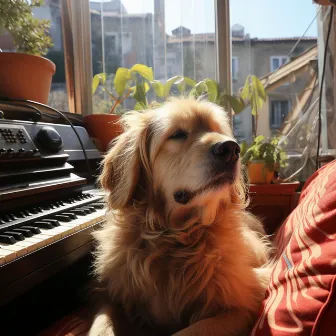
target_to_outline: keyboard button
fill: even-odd
[[[22,226],[23,229],[27,229],[30,230],[33,234],[37,234],[41,233],[41,231],[38,227],[32,226]]]
[[[51,219],[48,218],[40,220],[44,222],[48,222],[50,223],[55,227],[60,226],[60,224],[58,220],[54,219]]]
[[[23,241],[25,239],[22,233],[17,232],[13,231],[7,231],[5,232],[4,233],[4,234],[9,235],[14,237],[16,241]]]
[[[103,209],[105,206],[105,204],[103,203],[92,203],[91,205],[97,209]]]
[[[77,217],[75,213],[69,212],[65,212],[67,213],[62,213],[62,215],[64,215],[69,216],[73,221],[73,219],[77,219]]]
[[[16,259],[17,257],[17,253],[14,251],[9,250],[2,248],[0,248],[0,265],[3,264],[10,262]]]
[[[13,231],[18,232],[22,234],[26,237],[32,237],[33,235],[33,234],[30,230],[21,228],[15,228],[17,229],[13,229]]]
[[[62,222],[70,222],[71,220],[71,218],[69,216],[60,214],[61,215],[57,215],[53,216],[56,217],[54,218]]]
[[[36,223],[35,221],[33,225],[36,226],[41,229],[43,228],[44,229],[53,229],[54,227],[52,223],[44,221],[37,221]]]
[[[0,234],[0,241],[1,243],[14,244],[16,243],[16,241],[14,237],[10,235]]]
[[[86,214],[86,212],[82,209],[72,209],[71,211],[77,215],[81,216],[85,216]]]
[[[91,210],[83,207],[80,207],[79,209],[84,211],[87,215],[90,214],[91,214]]]

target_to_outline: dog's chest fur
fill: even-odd
[[[137,317],[142,321],[151,325],[169,328],[178,330],[196,321],[215,315],[219,312],[231,307],[245,307],[250,305],[252,310],[256,288],[250,285],[256,283],[252,265],[256,263],[253,247],[246,238],[247,227],[237,220],[238,216],[233,215],[225,220],[219,218],[215,223],[208,227],[204,226],[194,227],[187,232],[182,232],[177,240],[170,239],[169,235],[148,241],[138,239],[134,234],[134,240],[128,248],[124,245],[118,249],[110,250],[109,258],[114,259],[114,266],[105,277],[108,282],[108,289],[112,299],[120,302],[132,318]],[[255,235],[251,230],[250,235]],[[118,230],[115,234],[117,239]],[[119,239],[114,240],[121,243]],[[247,302],[249,298],[251,303]]]

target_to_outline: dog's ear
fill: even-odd
[[[140,172],[145,170],[147,173],[150,171],[148,155],[148,149],[147,138],[150,119],[148,115],[142,114],[138,112],[134,112],[124,116],[121,121],[124,126],[124,132],[116,140],[108,153],[103,160],[103,168],[100,177],[100,183],[103,188],[109,192],[108,199],[109,208],[120,209],[125,207],[131,201],[140,177]]]

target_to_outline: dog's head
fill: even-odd
[[[209,102],[186,99],[174,99],[159,108],[142,113],[134,112],[124,115],[123,120],[125,132],[116,141],[104,160],[102,174],[100,180],[103,187],[109,191],[108,205],[114,209],[121,209],[145,200],[151,205],[156,204],[160,211],[170,215],[179,210],[201,205],[205,203],[215,205],[218,201],[229,202],[239,202],[241,190],[240,162],[239,158],[240,148],[233,136],[226,112],[218,106]]]

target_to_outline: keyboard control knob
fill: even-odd
[[[0,150],[0,154],[4,154],[8,152],[7,151],[5,148],[1,148]]]
[[[25,149],[24,148],[20,148],[18,151],[18,152],[23,153],[25,152]]]
[[[55,128],[48,126],[46,126],[39,130],[37,134],[37,140],[43,149],[49,152],[55,153],[60,151],[61,150],[63,146],[63,142],[61,137],[59,133],[57,132]]]
[[[14,153],[14,149],[12,148],[11,148],[7,150],[7,153]]]

